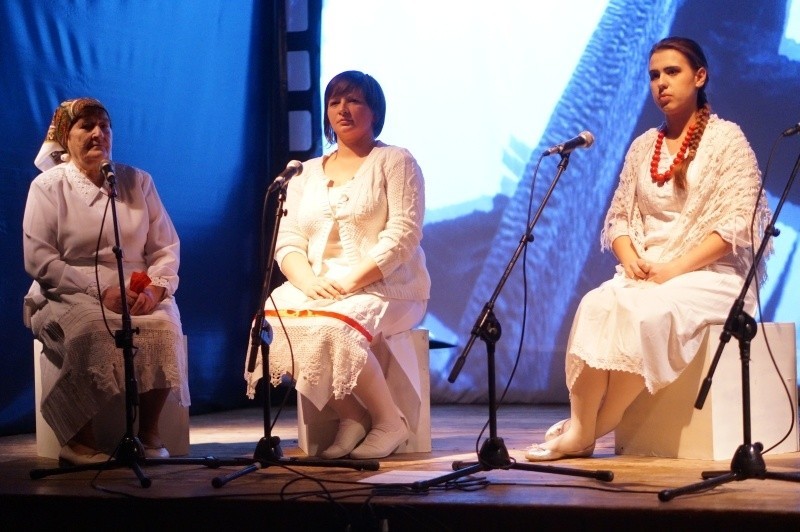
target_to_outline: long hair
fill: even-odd
[[[689,38],[672,36],[661,40],[651,48],[649,58],[656,52],[664,50],[674,50],[682,54],[695,72],[701,68],[706,69],[706,76],[705,83],[699,89],[697,93],[697,126],[691,143],[687,148],[687,153],[684,159],[673,169],[673,176],[675,180],[675,186],[680,190],[686,190],[686,175],[689,165],[696,155],[696,150],[703,135],[710,115],[710,108],[706,92],[710,77],[707,59],[700,45],[695,41]]]

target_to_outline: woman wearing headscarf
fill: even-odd
[[[42,172],[31,183],[23,220],[23,245],[25,269],[34,280],[24,301],[24,321],[44,347],[43,355],[49,362],[43,366],[42,382],[54,382],[50,390],[44,390],[40,410],[61,444],[60,461],[72,464],[102,463],[110,457],[97,448],[92,420],[101,409],[125,389],[123,352],[115,342],[114,332],[122,329],[123,298],[129,308],[134,332],[134,375],[139,396],[137,435],[147,457],[169,457],[161,440],[157,423],[168,394],[175,393],[183,405],[189,406],[188,383],[180,315],[173,295],[178,287],[179,237],[148,173],[123,164],[114,164],[117,214],[125,284],[120,288],[115,249],[116,242],[110,210],[110,191],[100,166],[111,158],[112,134],[110,117],[104,105],[92,98],[77,98],[59,104],[35,163]]]

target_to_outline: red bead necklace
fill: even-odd
[[[658,186],[662,186],[671,179],[674,168],[684,160],[686,152],[693,139],[697,126],[696,122],[689,127],[689,128],[678,153],[667,171],[661,174],[658,171],[660,161],[662,144],[665,136],[665,127],[660,128],[656,142],[650,169],[652,181],[658,184]]]

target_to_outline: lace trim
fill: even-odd
[[[331,392],[337,400],[351,393],[356,384],[359,375],[366,361],[369,343],[363,335],[348,326],[343,327],[339,324],[328,324],[318,320],[309,320],[302,324],[288,324],[284,321],[290,337],[295,340],[291,343],[291,350],[285,334],[279,329],[280,325],[272,323],[273,328],[276,332],[269,353],[269,373],[271,383],[276,386],[280,384],[283,377],[288,376],[302,379],[311,386],[326,385],[330,379]],[[263,374],[262,360],[259,355],[253,374],[246,372],[245,377],[248,382],[247,394],[249,398],[254,398],[256,384]],[[326,390],[320,395],[330,395]]]
[[[89,419],[96,415],[111,398],[125,391],[124,364],[122,352],[106,331],[94,331],[69,339],[61,352],[65,354],[61,373],[49,394],[43,399],[41,407],[43,416],[53,429],[62,445],[71,438]],[[186,357],[178,350],[183,348],[183,338],[170,330],[145,330],[135,337],[134,373],[139,394],[158,388],[171,388],[182,405],[189,406],[189,399],[187,380],[187,369],[183,363]]]
[[[337,400],[351,393],[356,384],[357,378],[366,361],[369,344],[363,336],[349,328],[344,331],[339,327],[329,326],[319,327],[292,327],[292,336],[296,338],[305,337],[297,329],[306,329],[309,341],[295,342],[292,346],[294,352],[296,373],[310,385],[315,386],[319,384],[321,378],[330,370],[332,393]],[[270,370],[271,380],[275,385],[283,375],[291,375],[292,363],[285,337],[277,336],[274,345],[279,356],[270,356]]]
[[[571,391],[577,379],[586,365],[599,370],[616,371],[620,371],[640,375],[645,379],[646,385],[650,391],[652,384],[645,374],[642,359],[631,357],[622,353],[617,353],[613,356],[598,356],[593,354],[588,350],[578,345],[573,345],[570,352],[567,353],[566,362],[566,380],[567,388]]]
[[[73,162],[68,162],[65,167],[65,174],[68,180],[79,194],[83,197],[87,204],[91,204],[97,198],[98,194],[107,194],[105,189],[98,187],[76,167]]]

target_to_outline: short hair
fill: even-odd
[[[356,90],[361,91],[367,104],[374,115],[374,119],[372,127],[373,137],[377,138],[381,132],[385,121],[386,109],[386,100],[380,84],[372,77],[360,71],[345,71],[333,77],[327,85],[324,95],[324,107],[323,112],[324,134],[329,143],[334,144],[337,140],[336,136],[327,114],[328,103],[332,98],[350,93]]]

